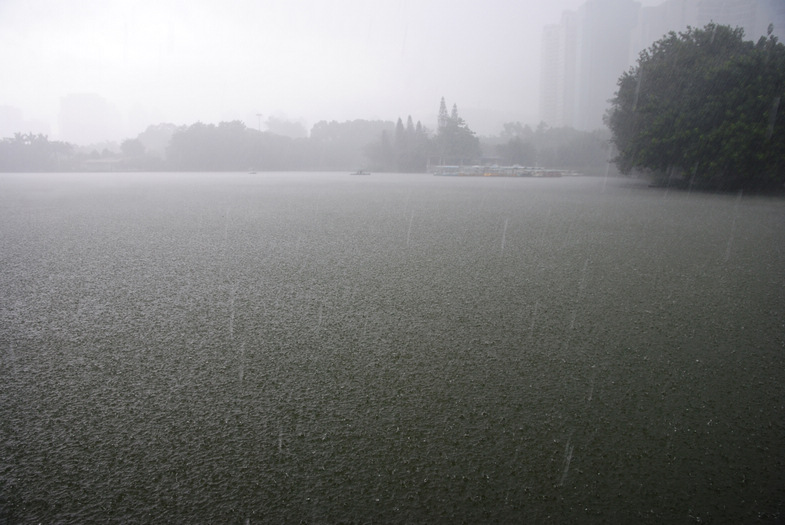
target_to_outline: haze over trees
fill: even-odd
[[[71,169],[67,161],[73,157],[74,149],[72,145],[64,142],[50,141],[44,134],[24,133],[15,133],[12,138],[6,138],[0,141],[0,171],[57,171]]]
[[[187,171],[241,171],[251,169],[260,169],[279,170],[291,165],[297,158],[293,151],[295,141],[286,137],[250,129],[237,120],[214,125],[199,122],[185,128],[175,131],[171,138],[167,152],[167,160],[172,169]],[[293,169],[300,168],[294,164]]]
[[[378,171],[405,172],[425,172],[428,165],[428,159],[431,149],[431,141],[428,130],[419,121],[415,125],[411,116],[408,116],[406,127],[399,117],[393,130],[387,129],[382,130],[379,140],[368,145],[363,149],[369,161],[369,168]]]
[[[253,129],[238,121],[209,124],[199,122],[186,126],[164,123],[152,125],[136,137],[124,140],[119,146],[107,144],[92,148],[77,147],[66,143],[49,141],[45,135],[21,134],[0,141],[0,171],[105,171],[120,170],[143,171],[306,171],[365,170],[395,172],[425,172],[431,164],[512,164],[595,171],[605,168],[607,160],[607,137],[565,128],[549,128],[541,124],[536,131],[519,123],[507,123],[499,136],[478,138],[459,114],[455,103],[449,113],[442,97],[436,131],[432,131],[409,116],[396,122],[360,119],[346,122],[322,121],[315,124],[308,135],[302,137],[301,124],[276,122],[276,132]]]
[[[666,182],[726,189],[756,189],[781,188],[785,182],[785,118],[782,111],[785,94],[785,46],[770,33],[757,42],[745,41],[742,29],[708,23],[704,28],[691,28],[679,34],[672,32],[641,53],[635,66],[621,76],[606,119],[617,153],[615,163],[623,174],[637,170],[652,174]]]
[[[498,164],[507,165],[536,166],[572,170],[592,175],[605,174],[608,168],[609,146],[610,133],[606,130],[581,131],[566,127],[550,127],[542,123],[533,131],[530,127],[519,122],[509,122],[504,124],[502,134],[493,140],[486,138],[481,141],[486,157],[495,156]]]

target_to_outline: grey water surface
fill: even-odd
[[[644,181],[611,178],[497,179],[390,174],[355,177],[342,173],[170,174],[0,174],[0,523],[578,523],[777,522],[785,511],[785,200],[747,195],[716,195],[648,187]]]

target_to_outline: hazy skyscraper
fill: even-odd
[[[723,25],[744,28],[745,39],[755,41],[766,34],[770,23],[773,27],[773,34],[781,39],[785,33],[785,0],[667,0],[660,5],[642,8],[637,25],[633,31],[630,63],[637,61],[639,53],[671,31],[677,32],[684,31],[688,26],[702,27],[711,22]]]
[[[49,135],[50,130],[46,123],[38,120],[25,118],[22,111],[16,107],[0,105],[0,139],[5,138],[9,138],[15,135],[15,133],[28,133]]]
[[[745,39],[756,41],[762,36],[766,35],[768,26],[772,24],[774,34],[781,38],[785,33],[785,0],[697,0],[697,15],[696,26],[702,26],[711,21],[721,24],[742,27],[745,32]]]
[[[576,87],[576,106],[575,127],[586,131],[603,127],[603,117],[609,101],[616,89],[617,78],[629,67],[629,52],[631,32],[636,25],[640,4],[631,0],[589,0],[578,9],[578,41]]]
[[[565,12],[559,24],[546,27],[543,32],[541,74],[541,120],[554,127],[567,126],[589,131],[603,126],[602,117],[615,88],[616,80],[629,65],[629,54],[631,32],[636,23],[639,4],[631,0],[589,0],[575,12]]]
[[[559,24],[546,26],[544,30],[541,50],[540,99],[540,118],[551,126],[556,127],[574,127],[575,74],[576,70],[577,35],[576,12],[565,12]]]
[[[552,127],[569,126],[583,130],[592,130],[603,126],[602,118],[617,87],[616,82],[623,72],[636,63],[639,53],[671,31],[684,31],[688,26],[702,27],[711,22],[744,28],[746,39],[756,41],[767,32],[769,24],[773,25],[774,34],[781,38],[785,33],[785,0],[667,0],[658,5],[643,7],[634,0],[588,0],[575,12],[566,12],[558,24],[546,26],[543,31],[541,63],[540,119]]]

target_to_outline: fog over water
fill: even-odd
[[[266,523],[295,522],[548,522],[569,523],[778,522],[785,500],[785,372],[782,353],[785,348],[785,207],[780,199],[739,194],[720,195],[652,188],[639,180],[585,177],[498,179],[393,174],[353,177],[343,173],[200,174],[1,174],[0,181],[0,523],[160,522]]]

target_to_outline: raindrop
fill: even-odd
[[[241,346],[240,367],[239,376],[239,380],[242,384],[244,377],[244,361],[245,349],[244,342]]]
[[[573,455],[574,445],[571,444],[571,440],[568,440],[565,449],[565,454],[564,467],[562,475],[558,486],[563,486],[569,471],[571,460]]]
[[[413,210],[410,215],[408,228],[407,235],[406,246],[408,247],[410,243],[410,236],[412,228],[413,216]]]
[[[506,233],[509,219],[507,217],[504,222],[503,232],[502,236],[501,245],[501,253],[503,256],[505,245],[506,237]]]
[[[227,208],[225,215],[225,224],[224,237],[224,241],[225,243],[228,237],[229,221],[230,208]]]
[[[532,334],[534,330],[537,316],[537,312],[539,307],[539,301],[535,302],[530,329],[529,333]]]
[[[770,110],[769,122],[767,132],[767,140],[770,139],[773,133],[774,129],[775,122],[777,117],[778,109],[780,102],[780,97],[778,96],[773,99],[771,111]]]
[[[579,292],[582,292],[584,290],[586,282],[586,275],[589,262],[589,261],[588,257],[585,261],[582,271],[581,275],[581,279],[579,285]]]
[[[609,148],[607,161],[606,162],[606,167],[602,188],[602,193],[604,193],[606,189],[608,179],[611,165],[612,161],[612,150],[613,149]]]
[[[595,370],[594,374],[593,374],[591,379],[589,393],[587,399],[588,402],[592,401],[594,388],[595,387],[595,383],[597,375],[597,371]]]
[[[632,112],[636,111],[640,90],[641,85],[643,77],[643,69],[641,68],[638,73],[636,87],[634,95],[634,99],[632,108]]]
[[[739,190],[734,208],[734,214],[725,253],[724,262],[727,263],[730,257],[732,246],[734,240],[738,210],[739,203],[742,197],[743,190]]]
[[[698,169],[699,165],[699,161],[696,161],[695,165],[693,169],[693,173],[690,179],[689,185],[688,188],[688,193],[690,193],[691,192]]]
[[[235,307],[235,293],[236,287],[233,287],[230,294],[230,313],[228,327],[229,325],[229,332],[230,340],[233,340],[234,336],[234,329]]]

